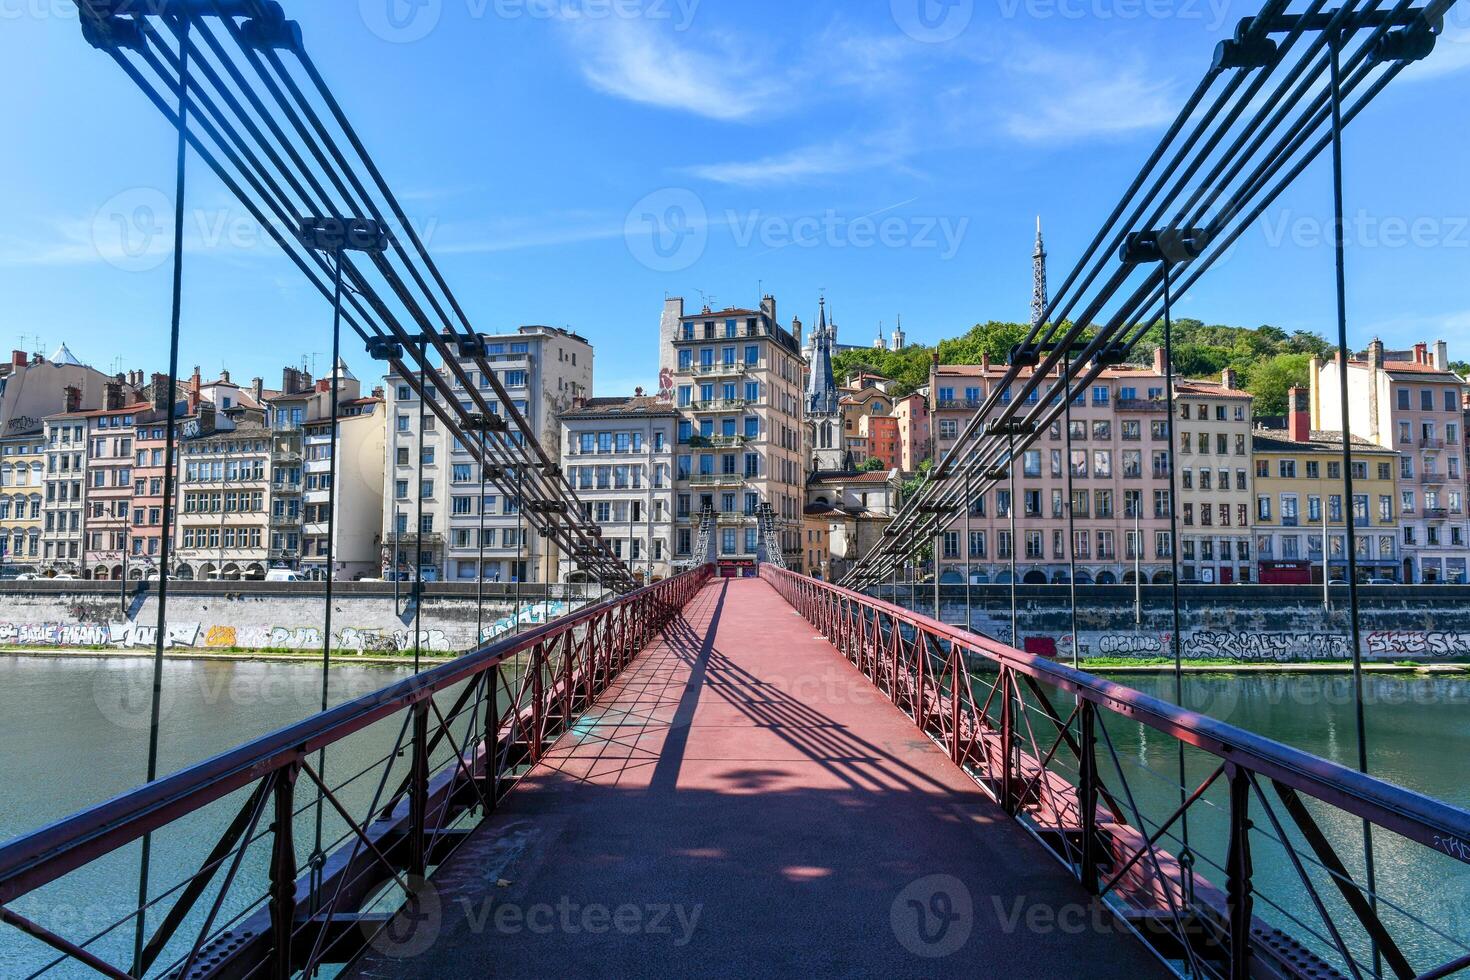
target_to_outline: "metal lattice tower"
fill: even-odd
[[[761,536],[761,546],[765,553],[761,561],[780,568],[787,568],[773,507],[768,503],[763,503],[760,508],[758,514]]]
[[[1046,310],[1049,302],[1046,265],[1047,255],[1044,245],[1040,218],[1038,214],[1036,221],[1036,237],[1033,255],[1033,295],[1031,307],[1031,322],[1033,329],[1043,325]]]

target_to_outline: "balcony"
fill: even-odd
[[[300,524],[302,517],[298,514],[272,514],[269,519],[269,525],[274,528],[278,527],[283,528],[287,527],[294,528]]]
[[[1134,413],[1155,413],[1162,414],[1167,411],[1167,403],[1162,399],[1117,399],[1114,404],[1114,411]]]
[[[1283,515],[1281,518],[1281,527],[1295,527],[1300,526],[1299,517],[1295,515]]]
[[[1442,485],[1447,482],[1448,478],[1445,474],[1434,472],[1424,472],[1420,478],[1420,483],[1427,485]]]
[[[749,402],[741,397],[734,399],[715,399],[707,401],[695,401],[688,406],[689,410],[695,413],[718,413],[743,411]]]
[[[730,474],[702,474],[689,477],[689,484],[696,487],[703,486],[734,486],[742,484],[746,479],[738,473]]]
[[[735,377],[744,375],[749,369],[745,361],[736,361],[732,362],[718,362],[710,364],[695,364],[683,372],[697,379],[702,378],[714,378]]]
[[[745,445],[748,441],[747,437],[738,435],[734,436],[692,436],[687,444],[693,449],[710,448],[716,449],[739,448]]]
[[[1431,437],[1422,437],[1419,441],[1420,448],[1428,450],[1435,450],[1444,449],[1446,445],[1445,440]]]
[[[757,515],[753,514],[733,513],[722,513],[717,515],[716,521],[719,526],[747,526],[753,524],[757,519]]]
[[[1448,518],[1449,514],[1448,510],[1443,507],[1426,507],[1423,511],[1424,518],[1428,520],[1444,520]]]
[[[413,546],[421,540],[423,546],[427,548],[436,548],[443,545],[443,534],[436,532],[423,532],[421,537],[418,532],[410,530],[399,532],[390,532],[385,537],[385,544],[392,546],[397,545]]]
[[[302,492],[302,481],[284,481],[276,482],[271,485],[272,491],[277,494],[298,494]]]
[[[965,411],[974,412],[979,410],[983,404],[983,400],[973,399],[944,399],[936,402],[936,411]]]

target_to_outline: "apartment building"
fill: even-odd
[[[895,468],[899,463],[892,458],[896,455],[897,422],[893,415],[893,401],[871,376],[863,376],[855,380],[855,384],[844,389],[839,399],[842,421],[843,446],[849,459],[858,466],[870,458],[884,459],[885,469]]]
[[[269,567],[269,498],[271,483],[271,433],[256,412],[220,413],[210,403],[200,403],[195,416],[184,420],[179,433],[181,469],[178,491],[178,536],[175,549],[177,577],[184,579],[213,580],[263,579]]]
[[[545,539],[528,533],[519,513],[519,501],[496,490],[495,513],[486,512],[487,530],[493,530],[497,541],[512,543],[481,567],[478,543],[478,517],[474,523],[476,535],[453,535],[451,529],[468,530],[467,514],[454,514],[455,499],[477,494],[480,475],[467,447],[444,436],[434,417],[400,376],[388,375],[386,382],[388,432],[386,438],[384,540],[389,574],[412,575],[416,566],[425,580],[474,580],[478,574],[488,581],[554,581],[560,559]],[[485,335],[487,362],[544,448],[560,445],[558,415],[592,392],[594,350],[584,338],[568,330],[544,326],[523,326],[513,333]],[[497,399],[491,383],[473,361],[465,360],[459,365],[495,414],[509,414]],[[474,412],[474,402],[451,372],[444,375],[454,385],[461,405]],[[420,408],[426,408],[423,432],[419,432]]]
[[[924,391],[911,393],[895,399],[892,413],[896,426],[900,457],[894,464],[904,472],[911,473],[916,471],[921,461],[929,457],[932,438],[930,420],[928,392]]]
[[[1313,429],[1341,430],[1340,396],[1342,379],[1346,377],[1352,434],[1382,447],[1398,451],[1399,580],[1406,582],[1466,582],[1464,552],[1467,531],[1464,414],[1465,380],[1450,370],[1446,343],[1420,343],[1408,351],[1388,351],[1376,338],[1364,353],[1348,359],[1345,368],[1340,359],[1312,363],[1310,401]]]
[[[127,399],[121,382],[113,381],[105,386],[104,408],[82,414],[86,421],[88,445],[85,532],[86,546],[84,563],[87,576],[95,580],[121,580],[126,572],[130,549],[131,514],[135,489],[134,481],[136,414],[149,408],[147,403],[123,402]]]
[[[13,573],[38,571],[40,559],[46,460],[46,438],[43,427],[0,438],[0,566]]]
[[[942,579],[950,581],[1009,582],[1013,548],[1018,576],[1026,583],[1067,582],[1069,553],[1076,553],[1078,583],[1134,582],[1136,566],[1146,581],[1167,581],[1170,573],[1168,418],[1162,357],[1150,368],[1119,366],[1104,371],[1087,390],[1073,393],[1068,453],[1060,418],[1027,449],[1018,452],[1014,503],[1008,481],[974,496],[967,523],[962,515],[941,535],[939,563]],[[977,365],[932,365],[929,389],[933,459],[941,460],[988,397],[1002,384],[1008,369],[985,358]],[[1043,398],[1060,398],[1059,378],[1047,378],[1025,396],[1022,417],[1040,406]],[[1074,529],[1069,543],[1067,477],[1072,481],[1071,505]],[[1000,388],[1000,405],[1010,404],[1012,389]],[[1014,543],[1010,515],[1013,504],[1016,510]],[[1017,383],[1022,385],[1031,377],[1027,371]]]
[[[46,447],[45,497],[41,538],[41,562],[43,571],[81,578],[84,571],[85,545],[84,535],[87,449],[87,420],[80,408],[82,394],[79,388],[71,387],[64,392],[67,411],[44,419],[43,431]]]
[[[265,397],[265,419],[272,433],[271,465],[272,471],[269,559],[273,567],[300,571],[302,559],[302,529],[304,476],[303,431],[307,421],[323,418],[330,410],[320,408],[324,396],[329,403],[330,385],[320,391],[309,373],[292,367],[283,368],[282,388],[278,394]]]
[[[1254,581],[1255,564],[1252,558],[1251,510],[1253,501],[1251,448],[1253,435],[1252,395],[1239,389],[1235,371],[1226,370],[1219,384],[1195,380],[1175,382],[1177,420],[1175,428],[1180,504],[1180,581],[1210,584],[1248,583]]]
[[[1292,389],[1287,431],[1256,430],[1252,439],[1254,504],[1253,529],[1261,584],[1304,584],[1347,579],[1346,522],[1349,510],[1344,501],[1342,432],[1312,430],[1308,390]],[[1402,454],[1354,436],[1351,449],[1354,484],[1351,512],[1356,538],[1356,554],[1360,579],[1394,579],[1400,574],[1396,477]],[[1464,553],[1459,560],[1463,572]]]
[[[666,299],[660,326],[660,387],[679,412],[676,441],[674,554],[676,561],[690,563],[699,516],[706,508],[718,514],[717,556],[725,571],[754,569],[760,539],[759,514],[768,505],[776,521],[789,567],[801,567],[801,529],[806,461],[802,358],[799,320],[790,332],[779,325],[775,297],[764,296],[758,310],[732,308],[686,313],[682,298]]]
[[[187,421],[188,403],[169,396],[166,376],[154,374],[150,390],[151,402],[134,413],[134,453],[132,511],[129,533],[130,559],[127,572],[130,578],[141,578],[157,572],[162,556],[165,475],[169,464],[166,460],[167,426],[170,410],[176,414],[176,425],[181,426]],[[174,515],[177,519],[177,482],[175,482]],[[177,465],[178,449],[175,445],[172,463]]]
[[[337,370],[344,390],[339,394],[339,414],[335,441],[330,417],[305,422],[302,428],[304,490],[302,496],[300,568],[313,578],[325,578],[330,540],[335,579],[379,577],[382,567],[383,506],[386,417],[381,389],[376,389],[370,398],[358,398],[358,381],[340,364]],[[331,464],[336,457],[335,519],[329,532],[328,519],[333,510]],[[275,547],[276,510],[272,500],[272,551]],[[272,494],[280,483],[272,473]]]
[[[602,537],[616,557],[626,562],[640,582],[649,582],[668,577],[673,570],[674,448],[680,413],[668,403],[646,396],[640,388],[633,398],[589,398],[559,416],[563,432],[561,452],[563,470],[583,503],[582,520],[602,527]],[[562,556],[562,581],[576,582],[586,580],[570,557]]]
[[[9,363],[0,363],[0,434],[13,435],[42,430],[42,419],[68,411],[67,391],[76,389],[76,410],[102,408],[105,385],[119,379],[136,388],[140,381],[139,372],[112,377],[79,362],[63,343],[50,358],[17,350],[13,351]]]

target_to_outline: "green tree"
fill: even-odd
[[[1293,387],[1308,387],[1310,378],[1309,364],[1310,354],[1279,354],[1251,366],[1245,377],[1245,387],[1255,398],[1253,410],[1256,415],[1282,415],[1288,413],[1288,392]]]
[[[886,469],[884,461],[876,457],[868,457],[858,468],[858,472],[869,472],[882,470]]]

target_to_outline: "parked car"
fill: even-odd
[[[277,569],[273,568],[268,571],[264,580],[268,582],[299,582],[306,581],[305,577],[296,571],[289,569]]]

